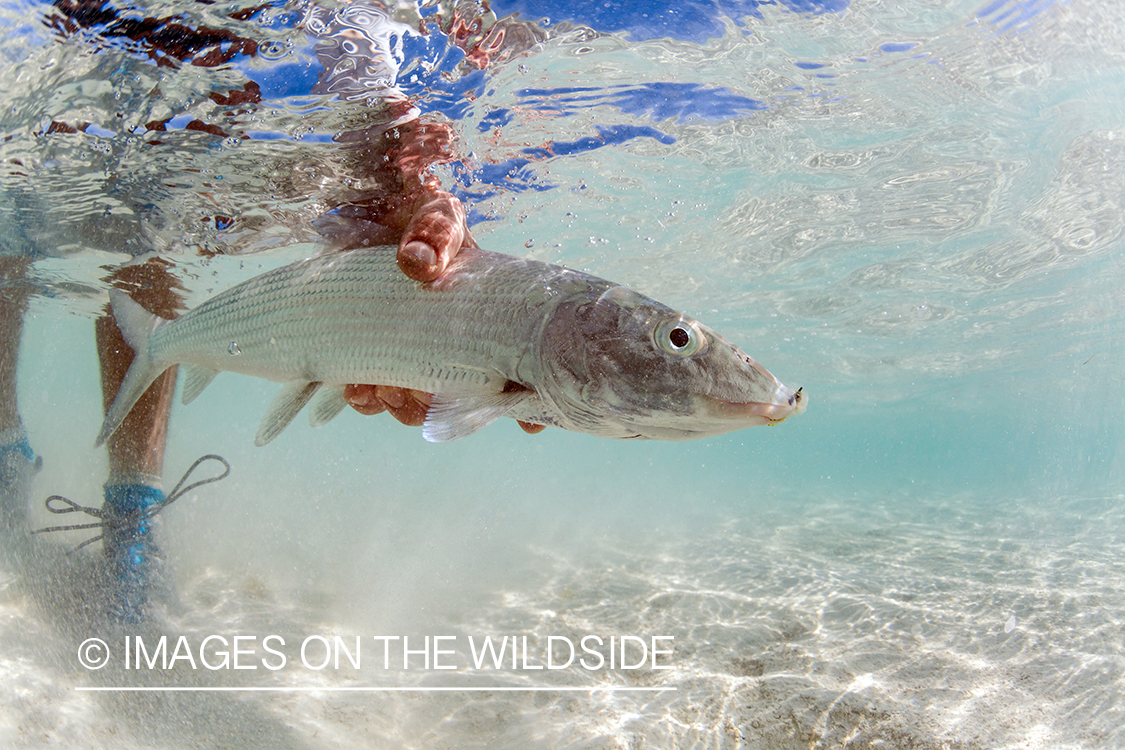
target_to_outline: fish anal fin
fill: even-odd
[[[305,405],[321,386],[320,382],[293,381],[284,385],[269,406],[265,415],[259,427],[255,440],[255,446],[263,446],[271,441],[284,430],[296,415]]]
[[[198,365],[185,363],[180,366],[185,374],[184,384],[182,394],[182,404],[186,405],[192,402],[210,383],[218,373],[218,371]]]
[[[429,442],[451,442],[472,434],[503,416],[515,406],[525,399],[536,395],[535,391],[513,381],[507,381],[500,391],[466,392],[458,391],[434,394],[423,427],[423,437]]]
[[[312,427],[320,427],[333,419],[348,405],[344,397],[344,386],[337,387],[323,387],[312,402],[309,413],[309,422]]]

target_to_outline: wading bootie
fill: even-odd
[[[104,527],[103,547],[110,575],[110,614],[122,623],[137,623],[147,618],[152,602],[167,592],[164,557],[156,542],[158,521],[150,512],[166,500],[163,491],[147,484],[137,483],[120,485],[107,484],[102,512]]]

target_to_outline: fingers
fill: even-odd
[[[523,430],[528,434],[536,434],[546,429],[546,425],[540,425],[522,421],[523,420],[517,420],[518,423]]]
[[[430,243],[420,240],[414,240],[406,244],[401,244],[398,253],[398,264],[403,272],[415,280],[425,282],[430,281],[440,275],[448,261],[439,264],[436,250]]]
[[[392,416],[401,423],[408,426],[421,426],[425,421],[432,398],[432,394],[410,389],[396,388],[385,386],[377,386],[376,388]]]
[[[428,282],[438,278],[463,246],[476,247],[467,225],[465,210],[458,198],[444,191],[424,192],[415,202],[413,212],[399,245],[398,264],[403,272],[416,281]]]
[[[350,384],[345,386],[344,397],[348,404],[359,413],[370,416],[386,411],[386,405],[376,395],[377,386],[362,384]]]
[[[403,424],[409,426],[420,426],[424,423],[432,398],[432,394],[416,390],[386,386],[363,384],[350,384],[345,387],[344,396],[349,405],[359,413],[370,416],[386,411]],[[528,434],[536,434],[544,430],[545,426],[517,420],[521,428]]]
[[[400,422],[409,426],[419,426],[424,423],[432,395],[421,391],[388,386],[364,384],[350,384],[345,387],[344,398],[352,408],[364,415],[372,415],[387,411]]]

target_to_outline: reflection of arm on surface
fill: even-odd
[[[413,30],[395,22],[380,10],[353,6],[334,13],[322,8],[311,8],[302,25],[319,39],[315,50],[323,69],[313,93],[331,93],[343,101],[378,101],[393,114],[383,123],[338,135],[337,141],[354,144],[354,172],[376,184],[397,183],[397,189],[380,191],[353,202],[319,221],[319,228],[342,250],[391,242],[399,243],[398,263],[405,274],[419,281],[432,281],[440,275],[463,246],[475,246],[460,201],[442,189],[439,180],[428,170],[432,164],[452,158],[453,131],[445,124],[426,124],[418,121],[418,110],[409,103],[395,85],[402,62],[401,38]],[[357,411],[368,416],[387,411],[404,424],[415,426],[423,424],[431,401],[431,394],[409,389],[371,384],[350,384],[344,391],[345,400]]]
[[[395,85],[404,61],[402,39],[418,31],[389,17],[382,9],[353,5],[333,10],[311,7],[299,27],[315,41],[314,51],[322,70],[308,93],[330,96],[342,106],[331,108],[329,121],[318,124],[335,132],[331,144],[286,142],[287,149],[274,149],[264,140],[242,158],[237,150],[223,157],[222,170],[249,170],[243,185],[271,184],[269,194],[194,179],[195,168],[165,201],[172,209],[168,217],[152,215],[152,232],[177,239],[208,253],[270,247],[285,236],[297,238],[313,229],[310,220],[320,212],[324,221],[316,227],[340,249],[397,242],[402,271],[420,281],[437,278],[463,246],[474,246],[463,208],[430,171],[433,164],[452,159],[453,130],[446,124],[419,120],[420,112]],[[191,22],[186,16],[135,19],[109,4],[98,5],[80,0],[60,0],[47,20],[63,37],[92,32],[133,58],[144,57],[161,67],[225,68],[236,56],[257,57],[256,26],[244,35]],[[221,109],[183,123],[175,114],[147,123],[149,147],[181,143],[190,130],[200,147],[197,162],[217,156],[208,138],[254,139],[242,129],[262,100],[265,85],[249,79],[240,86],[224,78],[225,85],[212,87],[205,97]],[[354,406],[369,413],[377,402],[407,423],[417,423],[429,401],[429,395],[371,386],[356,386]],[[131,355],[108,317],[98,325],[106,392],[112,395]],[[157,416],[152,405],[147,420],[152,430],[166,430],[167,415]],[[139,300],[143,306],[166,318],[160,300]],[[255,8],[227,16],[251,24]],[[145,440],[138,440],[134,460],[144,464]],[[164,210],[149,200],[147,212]],[[162,136],[174,127],[181,129],[177,136]],[[162,436],[153,435],[152,444],[163,444]],[[149,96],[165,98],[158,87]],[[135,434],[127,426],[119,435]]]

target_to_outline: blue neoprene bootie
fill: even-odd
[[[164,588],[164,559],[155,539],[155,517],[145,515],[147,511],[164,502],[165,496],[162,490],[143,484],[105,486],[105,501],[102,507],[102,516],[105,523],[103,545],[113,586],[111,605],[114,616],[122,622],[138,622],[146,618],[152,593]]]

